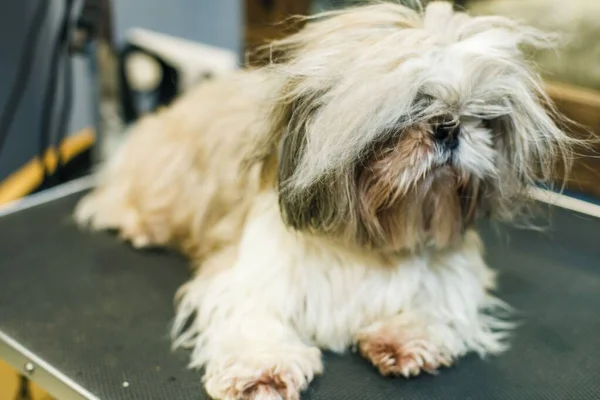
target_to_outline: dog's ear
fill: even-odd
[[[351,203],[355,197],[354,180],[352,172],[344,173],[337,172],[330,175],[324,175],[317,181],[311,183],[309,187],[298,187],[294,184],[295,180],[302,177],[301,163],[306,151],[307,135],[307,128],[319,110],[323,93],[318,91],[292,92],[285,93],[277,111],[273,114],[273,129],[279,132],[279,139],[277,155],[277,186],[281,211],[285,222],[296,230],[307,230],[317,233],[344,235],[339,229],[343,226],[346,231],[354,218],[354,208]],[[276,137],[278,132],[273,132],[272,137]]]
[[[278,105],[272,114],[273,128],[272,138],[279,136],[278,143],[278,181],[279,189],[283,191],[287,187],[290,191],[294,191],[292,181],[302,171],[298,171],[298,167],[306,150],[307,138],[307,129],[315,115],[319,112],[321,93],[314,91],[295,91],[297,87],[284,92]]]
[[[253,160],[262,162],[263,168],[263,186],[274,186],[278,192],[281,215],[286,224],[297,230],[308,230],[314,233],[330,233],[343,223],[339,223],[342,214],[348,214],[348,206],[339,203],[348,203],[347,196],[336,196],[342,186],[350,184],[349,177],[337,180],[323,175],[319,180],[311,182],[310,187],[299,187],[295,184],[303,175],[301,164],[307,148],[307,132],[323,104],[323,97],[330,88],[317,79],[312,81],[300,70],[295,65],[298,55],[307,44],[314,43],[314,35],[305,30],[280,40],[273,41],[268,45],[258,49],[254,56],[263,60],[266,65],[264,69],[277,79],[274,97],[270,99],[270,107],[265,117],[269,125],[254,147]]]

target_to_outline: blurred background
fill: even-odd
[[[4,78],[0,84],[0,205],[88,173],[91,165],[112,152],[128,126],[142,114],[166,104],[191,86],[249,63],[259,62],[246,55],[255,47],[299,29],[300,24],[286,18],[299,14],[311,14],[366,2],[358,0],[128,0],[21,0],[17,2],[0,2],[0,21],[4,34],[0,36],[0,73]],[[455,0],[456,7],[477,14],[495,14],[515,17],[540,28],[560,32],[565,44],[556,51],[535,54],[534,58],[547,81],[550,94],[565,114],[593,132],[600,131],[600,43],[600,1],[575,0]],[[595,201],[600,195],[600,164],[592,150],[582,151],[568,186],[568,194]],[[425,5],[427,0],[396,0],[416,9]],[[577,128],[574,134],[587,135],[585,128]]]
[[[126,133],[129,125],[142,115],[170,102],[192,86],[252,63],[260,63],[247,55],[257,46],[300,29],[300,24],[286,18],[299,14],[310,14],[363,3],[359,0],[25,0],[0,2],[0,116],[0,207],[23,197],[89,174],[95,165],[107,157]],[[600,0],[456,0],[455,6],[475,14],[494,14],[514,17],[542,29],[559,32],[565,43],[557,50],[532,55],[545,79],[549,93],[561,111],[582,127],[572,128],[573,134],[584,138],[600,131]],[[594,202],[600,200],[600,160],[596,157],[598,146],[592,144],[590,149],[581,149],[565,191],[568,195]],[[32,393],[6,366],[0,365],[0,399],[45,398],[46,394],[34,388]],[[410,7],[423,7],[428,1],[398,0]]]

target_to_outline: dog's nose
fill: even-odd
[[[458,147],[459,143],[460,125],[443,123],[436,126],[434,130],[434,137],[439,143],[444,145],[447,149],[452,150],[456,149]]]

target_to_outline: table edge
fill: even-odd
[[[32,352],[28,350],[14,339],[0,330],[0,358],[6,362],[20,373],[35,382],[50,394],[56,398],[67,400],[100,400],[94,395],[50,364]]]
[[[0,217],[2,217],[46,203],[92,188],[96,181],[96,177],[93,175],[89,175],[76,179],[49,189],[26,197],[21,199],[10,202],[0,207]]]

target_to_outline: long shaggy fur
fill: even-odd
[[[114,229],[137,247],[162,245],[179,248],[193,260],[196,275],[179,290],[173,344],[192,348],[191,367],[204,367],[204,385],[211,396],[221,399],[296,399],[321,369],[320,348],[342,351],[352,344],[384,374],[409,376],[434,371],[470,351],[485,355],[502,351],[508,325],[495,312],[506,307],[491,294],[495,276],[483,261],[482,246],[472,224],[480,217],[513,220],[526,201],[525,193],[530,184],[552,180],[555,162],[569,163],[571,141],[555,124],[556,116],[542,88],[540,79],[524,56],[524,48],[550,45],[549,37],[502,17],[471,17],[453,11],[449,3],[435,2],[419,13],[395,4],[381,3],[313,16],[299,33],[269,45],[270,64],[203,84],[168,108],[140,120],[124,145],[103,170],[98,187],[79,204],[75,217],[93,229]]]

